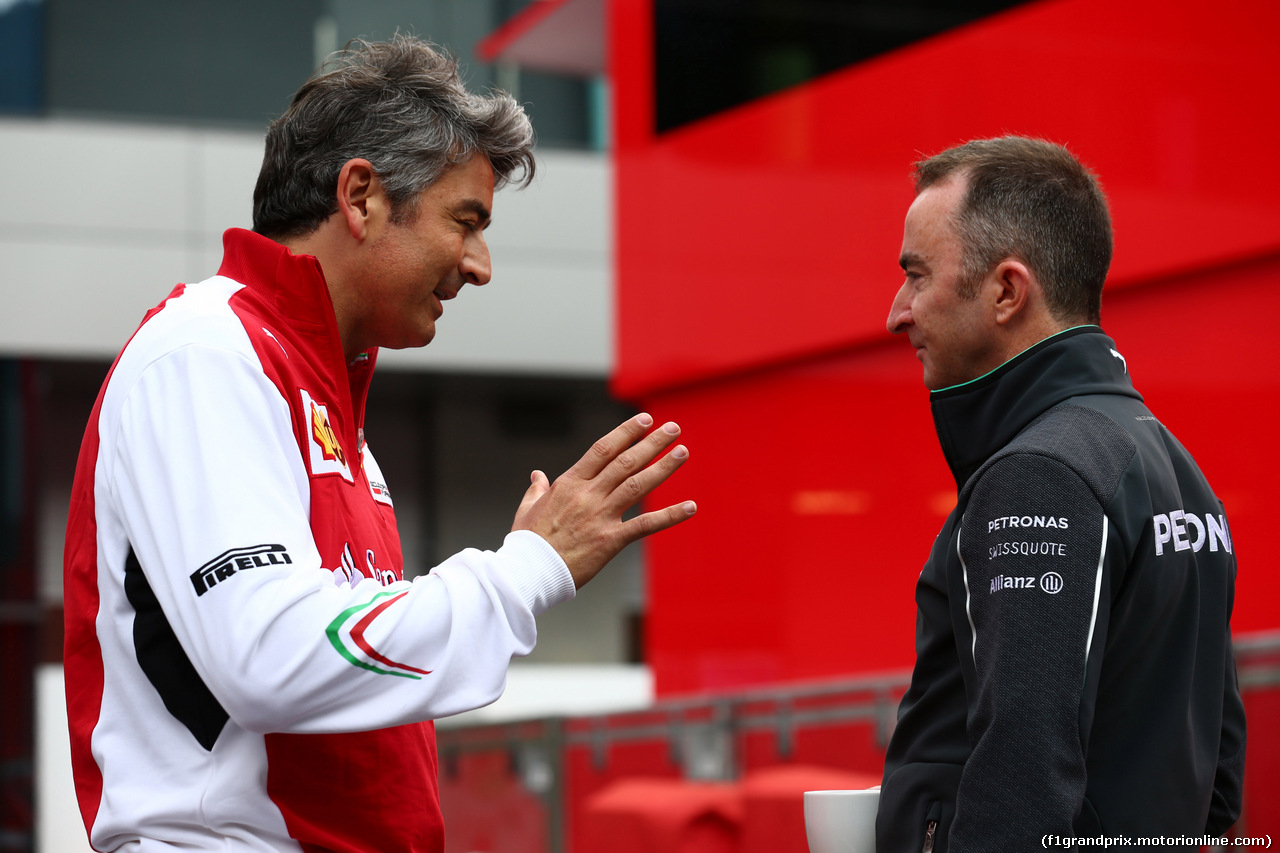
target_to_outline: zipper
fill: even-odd
[[[935,847],[937,830],[942,810],[942,803],[934,802],[929,809],[926,818],[925,832],[922,853],[932,853]]]

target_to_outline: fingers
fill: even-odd
[[[598,475],[622,453],[644,435],[653,422],[652,416],[647,413],[641,413],[620,425],[596,442],[587,452],[568,472],[582,479],[593,479]]]
[[[536,470],[531,473],[531,483],[524,494],[519,505],[515,515],[515,525],[520,525],[526,514],[551,486],[545,474],[541,470]]]
[[[647,471],[648,466],[679,437],[681,431],[679,426],[671,421],[652,431],[644,439],[620,453],[599,476],[603,485],[610,489],[614,489],[638,472]],[[673,455],[679,450],[675,460],[681,463],[688,454],[687,449],[682,446],[672,450]],[[651,485],[645,492],[654,487]]]
[[[698,511],[694,501],[685,501],[679,504],[672,505],[662,509],[642,514],[622,524],[622,536],[626,544],[630,544],[653,533],[672,527],[692,517]]]
[[[696,512],[696,505],[689,501],[641,514],[625,522],[622,516],[680,468],[690,455],[683,444],[672,446],[680,435],[680,427],[672,422],[653,430],[653,417],[643,413],[623,423],[599,440],[577,463],[552,484],[539,472],[535,472],[517,513],[513,530],[528,529],[541,536],[562,556],[579,586],[588,581],[625,546],[643,537],[686,520]]]
[[[566,473],[584,480],[599,479],[599,484],[612,491],[634,474],[647,466],[677,439],[681,431],[677,424],[670,422],[644,436],[644,433],[654,420],[646,412],[629,420],[595,443],[585,456]],[[645,493],[663,479],[665,475],[645,489]],[[687,450],[682,449],[682,453],[687,457]],[[683,461],[683,456],[677,455],[677,459]]]
[[[620,511],[625,511],[647,495],[671,476],[689,457],[688,449],[683,445],[678,445],[654,463],[628,476],[619,465],[622,478],[617,486],[612,487],[614,499],[618,504]],[[675,435],[670,435],[667,441],[674,440]]]

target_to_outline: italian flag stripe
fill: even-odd
[[[326,634],[336,650],[353,665],[380,674],[399,676],[417,680],[431,672],[391,660],[376,650],[365,636],[366,629],[384,611],[408,592],[385,591],[376,595],[368,602],[349,608],[338,615],[326,629]],[[391,669],[384,669],[360,659],[345,642],[342,627],[354,615],[364,610],[368,610],[345,635],[361,651],[371,659]]]

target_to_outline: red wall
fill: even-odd
[[[681,383],[879,337],[896,277],[902,218],[910,200],[909,163],[968,138],[1018,132],[1065,142],[1100,173],[1113,205],[1118,242],[1111,287],[1280,249],[1280,172],[1268,163],[1280,134],[1274,90],[1280,78],[1280,5],[1270,0],[1125,0],[1055,0],[1025,6],[655,138],[652,133],[651,11],[648,0],[613,0],[610,25],[616,111],[618,315],[617,391],[632,398]]]
[[[660,695],[909,666],[913,662],[914,581],[955,492],[933,433],[917,361],[882,329],[899,276],[896,264],[913,160],[969,138],[1015,132],[1063,141],[1099,173],[1111,199],[1118,245],[1104,306],[1104,326],[1119,342],[1140,391],[1200,460],[1227,505],[1241,567],[1234,627],[1240,632],[1280,626],[1271,604],[1280,586],[1266,547],[1271,491],[1280,478],[1273,437],[1280,361],[1270,328],[1280,306],[1279,112],[1273,107],[1280,74],[1280,5],[1270,0],[1128,0],[1057,0],[1032,4],[669,133],[652,135],[652,20],[648,0],[612,0],[609,27],[616,114],[618,318],[616,393],[685,428],[692,461],[654,500],[698,499],[697,519],[651,541],[647,653]]]
[[[914,583],[942,520],[954,505],[955,487],[937,446],[918,364],[903,341],[892,340],[853,351],[653,395],[644,402],[658,417],[679,419],[694,453],[675,484],[665,486],[669,498],[695,496],[701,509],[695,520],[649,541],[649,657],[662,695],[911,666],[914,660]],[[1191,448],[1227,505],[1241,570],[1234,623],[1237,633],[1278,627],[1273,601],[1280,599],[1280,578],[1265,547],[1273,528],[1274,484],[1280,480],[1275,448],[1280,376],[1273,344],[1219,316],[1246,306],[1249,315],[1280,316],[1280,260],[1279,256],[1181,280],[1124,289],[1107,297],[1103,325],[1119,342],[1136,384],[1158,415]]]

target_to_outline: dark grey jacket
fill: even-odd
[[[1094,325],[1066,331],[1042,342],[983,378],[930,395],[938,436],[959,490],[958,504],[938,536],[918,584],[917,662],[888,751],[877,826],[878,853],[1039,850],[1049,837],[1221,835],[1239,816],[1246,727],[1229,637],[1236,565],[1224,509],[1190,455],[1144,405],[1112,340]]]

